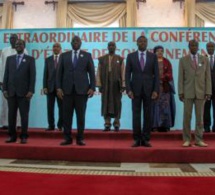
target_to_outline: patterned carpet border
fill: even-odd
[[[215,177],[215,173],[213,172],[203,172],[193,173],[167,172],[143,172],[123,171],[117,171],[97,170],[85,170],[77,169],[73,170],[63,169],[57,169],[39,168],[35,168],[7,167],[3,166],[5,167],[0,167],[0,171],[15,172],[19,172],[36,173],[55,174],[60,174],[79,175],[98,175],[125,176],[142,176],[157,177],[161,176],[174,177],[182,177],[180,176],[187,177]]]

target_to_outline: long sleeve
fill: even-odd
[[[101,64],[99,63],[98,65],[96,77],[96,86],[98,87],[102,87],[101,80]]]
[[[45,60],[44,70],[43,81],[43,88],[47,88],[48,87],[47,83],[48,75],[48,63],[46,58]]]
[[[205,57],[206,69],[206,77],[205,75],[206,80],[205,85],[206,83],[205,94],[210,95],[212,95],[212,89],[211,74],[211,69],[210,71],[211,68],[209,63],[208,58]]]
[[[63,60],[64,55],[62,54],[61,54],[59,59],[57,68],[56,79],[56,89],[62,89],[62,85],[63,71],[64,71],[63,66],[63,62],[64,58]]]
[[[4,72],[3,74],[3,69],[2,65],[3,67],[2,59],[2,55],[1,53],[0,60],[0,82],[3,82]]]
[[[131,75],[132,67],[131,69],[132,63],[131,65],[130,53],[127,57],[126,61],[125,76],[125,81],[127,94],[130,90],[131,91],[130,81],[131,79]]]
[[[154,84],[153,91],[157,92],[158,94],[159,92],[159,81],[160,83],[159,75],[158,62],[157,57],[158,56],[154,55]]]
[[[8,91],[8,86],[9,72],[9,66],[8,61],[10,60],[7,59],[6,63],[5,67],[6,65],[3,78],[3,91]]]
[[[122,86],[124,89],[126,85],[125,84],[125,68],[124,61],[122,61],[121,68],[121,76]]]
[[[95,87],[96,83],[94,82],[96,82],[95,77],[95,69],[93,61],[91,54],[88,55],[90,55],[89,58],[88,66],[88,70],[90,81],[90,88],[95,91]]]
[[[180,95],[184,94],[184,88],[183,84],[184,80],[184,74],[182,58],[181,58],[179,62],[179,66],[178,77],[178,94]]]
[[[5,52],[3,48],[0,58],[0,82],[3,82],[4,75],[6,63],[5,54]]]
[[[30,65],[30,78],[29,91],[33,93],[35,92],[35,88],[36,74],[35,59],[34,58],[30,59],[32,60],[32,63]]]
[[[161,79],[165,82],[166,81],[167,82],[172,81],[173,78],[172,73],[172,66],[169,60],[164,58],[163,63],[164,61],[164,63],[163,78]]]

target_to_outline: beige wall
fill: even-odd
[[[141,3],[138,12],[138,26],[141,27],[184,27],[183,9],[180,8],[180,3],[175,3],[171,0],[147,0],[147,3]],[[14,14],[14,28],[56,28],[56,11],[53,10],[53,6],[44,4],[45,0],[23,0],[21,0],[25,2],[24,6],[21,5],[17,7],[17,11]]]
[[[178,2],[173,3],[173,0],[147,0],[146,3],[140,3],[139,5],[138,16],[138,26],[141,27],[182,27],[186,24],[184,24],[184,19],[183,15],[184,11],[184,4],[182,4],[182,8],[180,8],[180,3]]]
[[[17,11],[14,12],[14,28],[55,28],[56,26],[56,10],[54,11],[52,5],[45,5],[45,0],[21,0],[25,2],[25,5],[21,5],[17,6]]]

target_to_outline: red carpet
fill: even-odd
[[[87,146],[81,146],[74,145],[64,146],[60,146],[59,144],[63,139],[62,132],[47,132],[37,129],[31,129],[29,132],[30,135],[28,144],[24,145],[18,143],[6,144],[4,142],[7,137],[6,131],[0,131],[0,158],[27,159],[50,160],[82,161],[95,162],[153,162],[162,163],[166,162],[173,163],[178,163],[182,162],[187,163],[215,163],[215,133],[209,133],[204,135],[205,140],[210,146],[206,148],[194,147],[184,148],[181,146],[182,142],[182,138],[181,131],[176,131],[165,133],[152,133],[152,137],[151,142],[153,146],[152,148],[147,148],[143,147],[133,148],[131,146],[132,142],[132,136],[131,131],[122,131],[117,133],[113,132],[104,132],[97,130],[87,130],[85,134]]]
[[[70,175],[41,174],[33,173],[4,172],[3,170],[0,174],[0,190],[2,195],[74,195],[72,194],[79,195],[150,195],[160,195],[158,194],[167,195],[204,195],[202,194],[211,195],[215,194],[215,177],[141,177],[119,176],[104,176]]]

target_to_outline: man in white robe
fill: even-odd
[[[15,49],[15,44],[18,38],[19,37],[15,34],[11,34],[10,39],[10,44],[11,46],[4,48],[3,49],[0,58],[0,88],[2,88],[3,79],[5,70],[6,61],[8,56],[14,55],[17,53]],[[1,93],[0,96],[0,125],[1,129],[7,129],[8,127],[8,107],[7,100],[3,97],[3,93]],[[17,126],[20,127],[21,125],[20,113],[18,111],[17,116]],[[25,49],[24,53],[28,54],[27,53],[27,50]]]

